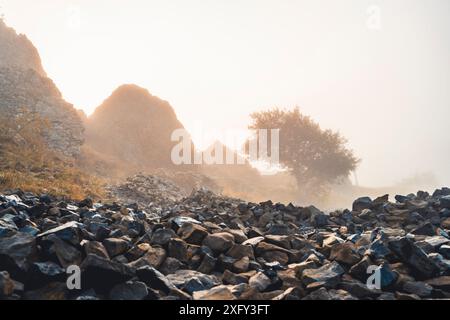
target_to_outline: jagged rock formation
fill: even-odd
[[[174,130],[183,127],[169,103],[150,94],[146,89],[133,85],[123,85],[114,91],[111,96],[107,99],[97,108],[92,116],[87,119],[86,142],[88,146],[105,156],[109,156],[121,161],[124,165],[137,167],[141,169],[173,166],[170,158],[172,147],[177,143],[171,142],[171,135]]]
[[[17,35],[14,30],[6,26],[4,22],[0,20],[0,113],[15,115],[21,107],[33,112],[37,112],[42,118],[48,120],[49,126],[45,133],[46,139],[50,147],[66,155],[71,156],[77,155],[83,142],[83,126],[79,117],[72,105],[66,102],[52,80],[48,78],[42,67],[38,52],[31,42],[23,35]]]
[[[0,19],[0,68],[5,67],[10,67],[24,69],[31,69],[37,72],[41,77],[47,77],[47,76],[42,66],[39,54],[37,50],[26,36],[22,34],[18,35],[14,30],[6,25],[2,19]]]

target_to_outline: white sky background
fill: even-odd
[[[124,83],[135,83],[148,89],[151,93],[169,101],[187,129],[193,131],[198,123],[205,129],[244,128],[248,125],[250,112],[276,106],[292,108],[297,105],[324,127],[338,130],[349,139],[349,145],[363,161],[358,171],[360,184],[368,186],[386,186],[417,173],[433,172],[443,185],[450,183],[450,0],[338,0],[275,0],[271,1],[259,0],[122,0],[0,0],[0,12],[4,13],[8,24],[28,36],[39,50],[45,70],[58,86],[67,100],[90,113],[118,86]],[[378,29],[376,11],[380,10],[380,24]]]

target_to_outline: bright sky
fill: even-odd
[[[338,130],[349,139],[349,145],[363,161],[358,171],[360,185],[384,186],[418,173],[433,171],[443,184],[450,184],[450,58],[450,1],[446,0],[309,0],[78,0],[0,0],[0,13],[4,13],[8,24],[28,36],[39,50],[45,70],[58,86],[67,100],[90,113],[118,86],[124,83],[135,83],[148,89],[151,93],[169,101],[189,131],[201,126],[204,130],[247,127],[250,112],[273,106],[290,107],[299,106],[323,126]]]

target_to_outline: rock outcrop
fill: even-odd
[[[4,21],[0,18],[0,68],[5,67],[9,67],[23,69],[31,69],[38,73],[41,77],[47,77],[47,76],[43,68],[39,54],[37,50],[28,38],[22,34],[18,35],[15,30],[7,26]]]
[[[21,108],[39,114],[41,118],[47,120],[49,124],[45,134],[49,147],[68,156],[78,155],[83,139],[84,130],[81,120],[72,105],[66,102],[52,80],[48,78],[42,67],[38,52],[31,42],[23,35],[17,35],[15,31],[7,26],[0,19],[0,112],[4,115],[15,115]]]
[[[171,141],[171,134],[176,129],[183,128],[183,125],[179,122],[173,109],[168,102],[151,95],[146,89],[133,85],[123,85],[115,90],[110,97],[103,102],[87,120],[86,141],[88,146],[106,156],[114,158],[121,162],[126,166],[132,166],[143,169],[165,167],[172,166],[171,151],[175,143]]]

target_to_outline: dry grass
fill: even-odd
[[[0,122],[3,126],[0,132],[0,191],[19,189],[39,194],[45,193],[61,197],[79,200],[89,197],[95,199],[104,198],[104,181],[96,176],[88,174],[77,166],[74,160],[65,158],[48,148],[41,133],[44,122],[37,118],[29,119],[35,115],[25,114],[24,116],[4,119],[0,115]],[[17,127],[21,128],[20,134],[17,134]]]
[[[104,182],[99,178],[85,173],[73,164],[67,161],[51,159],[42,159],[34,163],[35,159],[29,158],[21,158],[20,152],[18,153],[3,152],[0,156],[2,163],[2,168],[0,168],[0,190],[7,190],[18,189],[39,194],[44,193],[76,200],[80,200],[88,197],[98,199],[104,197]]]
[[[38,194],[46,193],[56,196],[77,200],[81,200],[87,197],[93,198],[95,199],[103,197],[103,186],[101,182],[89,177],[83,177],[82,173],[71,172],[54,177],[47,176],[39,174],[30,174],[17,171],[8,170],[0,172],[0,190],[13,190],[18,189],[31,192]]]

